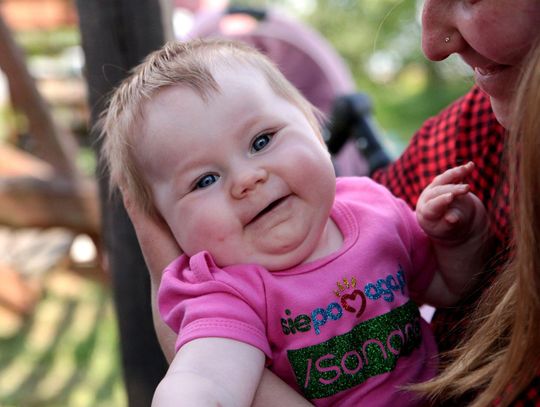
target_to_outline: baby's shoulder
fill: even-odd
[[[336,207],[344,206],[354,213],[363,218],[368,217],[376,218],[388,223],[394,220],[398,222],[406,222],[415,221],[414,211],[402,200],[391,193],[387,188],[367,177],[344,177],[338,179],[336,185]]]
[[[208,281],[223,281],[221,282],[235,281],[239,275],[244,277],[249,276],[256,276],[260,280],[260,275],[269,272],[261,266],[256,264],[243,264],[221,267],[216,264],[210,252],[206,251],[202,251],[190,256],[183,254],[175,260],[165,269],[164,274],[172,278],[183,281],[187,283],[202,283]]]
[[[368,177],[362,176],[364,177],[338,177],[336,184],[336,198],[339,200],[359,200],[365,202],[395,201],[396,199],[387,188]]]

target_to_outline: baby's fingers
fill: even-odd
[[[454,198],[453,192],[448,192],[436,196],[433,198],[426,201],[424,205],[422,205],[421,210],[418,211],[420,216],[429,221],[435,221],[441,219],[444,215]]]
[[[466,177],[470,174],[474,167],[474,162],[468,162],[467,164],[452,168],[447,170],[443,173],[435,177],[431,185],[434,186],[449,184],[454,184],[458,183],[463,182]]]
[[[442,195],[451,194],[454,196],[458,196],[467,194],[469,192],[470,188],[468,184],[447,184],[443,185],[432,186],[424,191],[420,199],[426,203]]]
[[[449,208],[449,209],[444,216],[444,218],[448,223],[453,225],[458,223],[462,217],[462,213],[456,208]]]

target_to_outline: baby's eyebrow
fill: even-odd
[[[273,119],[268,113],[258,113],[256,114],[250,115],[246,118],[242,120],[238,120],[235,124],[235,129],[236,137],[240,137],[244,136],[247,132],[262,131],[260,124],[262,122],[267,122]]]
[[[190,152],[181,158],[175,167],[173,172],[168,175],[173,178],[172,186],[176,189],[186,188],[200,176],[210,171],[210,169],[215,168],[216,164],[213,159],[209,157],[207,153],[199,152]]]
[[[192,181],[190,178],[194,178],[197,176],[195,171],[197,164],[194,160],[187,158],[184,162],[180,164],[175,168],[174,172],[169,175],[172,179],[172,185],[175,190],[182,189],[180,188],[184,187]]]
[[[174,195],[180,198],[184,196],[194,189],[196,182],[195,182],[197,178],[190,179],[182,178],[175,177],[170,186],[172,191]]]

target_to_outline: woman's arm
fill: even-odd
[[[152,313],[155,331],[162,350],[168,362],[171,363],[174,357],[174,351],[176,338],[176,334],[170,329],[160,317],[157,308],[157,293],[161,281],[162,271],[176,258],[182,254],[180,247],[178,246],[167,225],[160,219],[152,218],[144,213],[129,200],[127,194],[122,194],[125,207],[132,222],[149,272],[151,285],[151,295]]]

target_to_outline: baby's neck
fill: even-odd
[[[335,222],[330,218],[329,218],[318,244],[314,251],[302,263],[307,263],[322,258],[331,254],[335,252],[341,248],[344,240],[343,236],[341,232]]]

